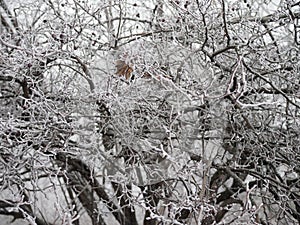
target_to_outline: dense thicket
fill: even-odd
[[[121,0],[89,1],[71,0],[0,0],[0,191],[0,215],[9,224],[25,223],[41,225],[56,224],[120,224],[124,225],[193,224],[300,224],[300,148],[300,107],[299,35],[300,3],[295,1],[237,0],[178,1],[156,0],[139,1]]]

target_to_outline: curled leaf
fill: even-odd
[[[121,60],[117,60],[116,63],[116,70],[117,68],[116,75],[117,75],[121,77],[125,77],[127,80],[131,77],[131,73],[133,72],[132,66],[131,68],[128,64],[127,65],[125,61]]]

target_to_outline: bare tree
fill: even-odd
[[[129,1],[30,0],[24,1],[0,0],[0,114],[0,215],[7,224],[101,224],[141,225],[178,224],[299,224],[300,220],[300,131],[299,21],[300,2],[252,0],[239,1],[213,0],[169,1],[163,0]]]

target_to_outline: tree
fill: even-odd
[[[229,1],[168,1],[164,0],[128,1],[31,0],[23,1],[0,0],[1,31],[0,40],[0,102],[1,106],[0,129],[0,182],[1,186],[0,213],[9,223],[48,224],[131,224],[298,224],[300,220],[300,205],[299,96],[299,2],[283,0],[276,3],[261,0]]]

